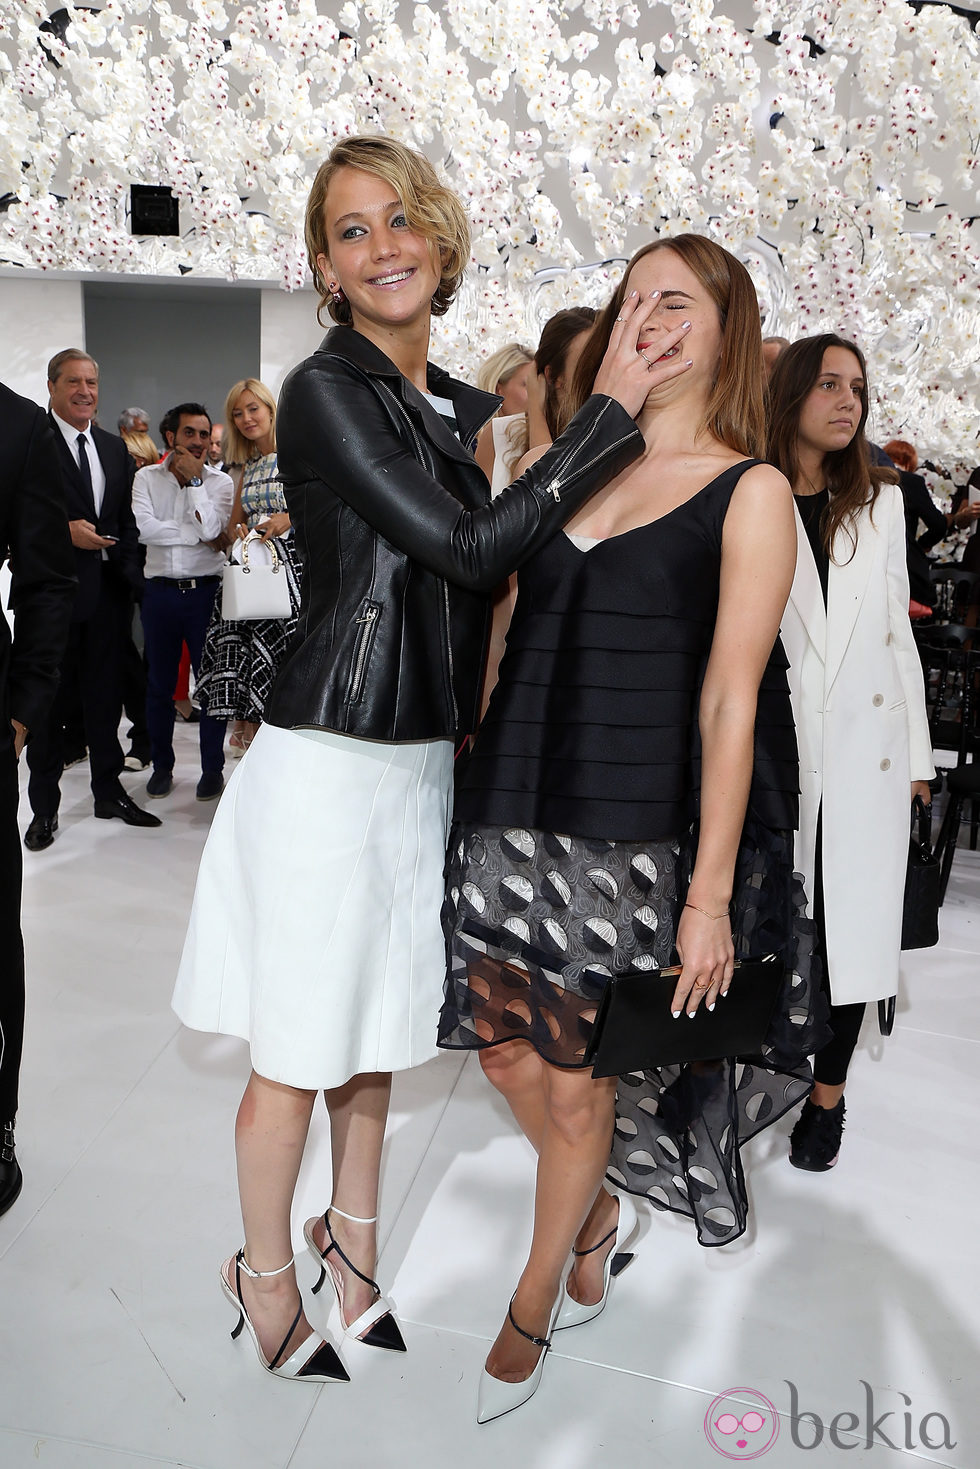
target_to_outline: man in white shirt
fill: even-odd
[[[159,431],[170,452],[162,463],[141,468],[134,477],[132,503],[140,539],[146,547],[145,588],[142,610],[148,674],[147,714],[153,771],[146,787],[149,797],[166,797],[172,789],[174,708],[173,698],[183,642],[187,644],[196,677],[224,563],[224,533],[233,508],[234,488],[230,477],[207,463],[212,421],[200,403],[181,403],[164,416]],[[199,725],[202,774],[197,786],[197,800],[216,800],[223,787],[225,721],[212,720],[204,710]]]

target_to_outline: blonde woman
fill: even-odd
[[[285,570],[290,593],[291,613],[287,618],[228,622],[222,618],[220,593],[207,637],[198,689],[213,717],[233,721],[229,742],[233,752],[239,755],[248,747],[262,719],[269,694],[295,627],[299,606],[300,563],[295,548],[283,488],[278,479],[276,444],[276,403],[270,391],[258,380],[250,377],[235,384],[226,398],[224,452],[227,463],[243,466],[236,476],[236,497],[227,534],[241,538],[254,530],[263,541],[272,541]]]
[[[513,479],[512,467],[521,454],[514,448],[526,435],[529,378],[532,372],[534,357],[530,349],[518,343],[510,343],[491,356],[480,368],[477,375],[477,386],[484,391],[497,394],[503,399],[496,414],[478,436],[474,453],[477,462],[487,477],[495,494]]]
[[[303,1229],[307,1245],[336,1289],[342,1333],[353,1348],[405,1349],[391,1309],[375,1280],[380,1169],[392,1073],[435,1056],[435,1030],[445,953],[440,914],[455,740],[474,727],[491,589],[644,448],[633,419],[652,384],[684,373],[682,359],[646,364],[634,348],[653,303],[630,298],[590,396],[555,448],[494,502],[467,446],[497,403],[427,361],[431,319],[450,308],[471,250],[463,205],[421,154],[381,135],[339,141],[316,175],[307,206],[306,241],[314,281],[334,323],[318,350],[289,374],[280,397],[280,464],[304,567],[300,623],[262,723],[217,812],[204,854],[173,1006],[187,1025],[248,1040],[252,1070],[238,1114],[236,1142],[245,1243],[222,1267],[223,1289],[247,1326],[263,1366],[278,1376],[317,1382],[347,1377],[332,1348],[305,1320],[293,1268],[291,1203],[317,1091],[323,1091],[331,1123],[333,1201]]]

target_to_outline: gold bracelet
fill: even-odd
[[[702,908],[686,900],[683,906],[698,912],[712,920],[715,920],[728,917],[729,913],[727,909],[721,914],[715,915],[711,914]]]

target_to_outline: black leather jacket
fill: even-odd
[[[278,465],[303,565],[301,608],[297,632],[278,677],[264,717],[276,726],[322,728],[381,741],[414,741],[468,733],[475,728],[489,620],[489,592],[560,528],[595,491],[642,453],[643,439],[629,414],[614,400],[594,394],[548,453],[491,503],[486,478],[464,446],[495,411],[499,398],[467,386],[429,365],[428,389],[453,401],[461,443],[427,400],[377,347],[351,327],[331,328],[317,352],[292,371],[281,390],[277,425]]]

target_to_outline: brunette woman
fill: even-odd
[[[769,456],[794,486],[798,544],[797,568],[782,628],[800,748],[801,809],[796,858],[818,925],[834,1038],[814,1057],[815,1086],[792,1133],[790,1159],[797,1168],[827,1170],[837,1162],[844,1121],[844,1088],[867,1002],[897,992],[903,897],[909,837],[910,798],[931,799],[928,782],[934,774],[920,663],[910,627],[904,506],[894,470],[872,464],[865,433],[868,414],[868,387],[865,360],[856,344],[830,333],[797,341],[781,354],[769,382]]]
[[[236,495],[227,535],[243,540],[252,530],[264,542],[271,543],[284,572],[290,596],[291,614],[285,618],[233,621],[222,619],[220,591],[206,639],[198,690],[212,716],[233,722],[229,742],[236,756],[248,747],[261,720],[276,676],[295,628],[299,607],[300,566],[278,470],[276,447],[276,404],[271,392],[259,381],[250,377],[235,384],[226,397],[223,449],[228,462],[243,466],[236,472]]]
[[[711,240],[686,234],[638,251],[581,356],[575,397],[587,395],[603,353],[619,331],[628,291],[657,295],[658,307],[636,342],[640,358],[658,364],[689,352],[691,373],[652,387],[638,419],[646,451],[519,568],[517,600],[496,687],[457,792],[445,918],[452,965],[439,1044],[479,1049],[481,1064],[539,1154],[531,1251],[480,1383],[480,1422],[520,1405],[536,1389],[554,1330],[589,1322],[605,1305],[611,1274],[637,1227],[629,1192],[695,1217],[702,1244],[723,1244],[743,1231],[747,1208],[738,1147],[809,1091],[814,1028],[808,933],[792,865],[796,757],[783,663],[773,650],[795,562],[794,507],[785,477],[760,461],[764,438],[761,337],[757,299],[745,267]],[[701,1066],[671,1066],[617,1080],[595,1080],[584,1057],[598,1001],[609,975],[668,966],[675,948],[683,963],[672,1001],[678,1021],[728,994],[736,959],[777,952],[787,965],[785,983],[762,1056]],[[602,1186],[606,1171],[626,1191],[618,1196]],[[678,320],[688,335],[676,345]]]
[[[307,1244],[336,1287],[345,1336],[378,1347],[404,1349],[403,1340],[374,1276],[379,1172],[392,1073],[431,1058],[445,952],[439,921],[454,739],[474,728],[490,590],[644,449],[634,419],[652,383],[667,383],[689,371],[684,355],[647,363],[635,350],[654,303],[630,296],[590,398],[552,451],[494,502],[466,445],[496,408],[498,402],[427,363],[431,316],[448,310],[470,252],[463,207],[424,157],[380,135],[338,142],[316,177],[307,206],[306,239],[315,284],[335,323],[317,352],[291,372],[281,394],[278,425],[279,467],[304,568],[298,630],[260,727],[219,808],[205,850],[174,1004],[185,1024],[247,1038],[253,1067],[238,1115],[236,1138],[245,1245],[221,1267],[222,1287],[251,1333],[262,1365],[280,1376],[318,1381],[345,1376],[335,1355],[304,1317],[293,1266],[289,1211],[316,1093],[323,1089],[332,1126],[333,1204],[304,1228]],[[666,340],[671,347],[685,336],[678,323]]]

